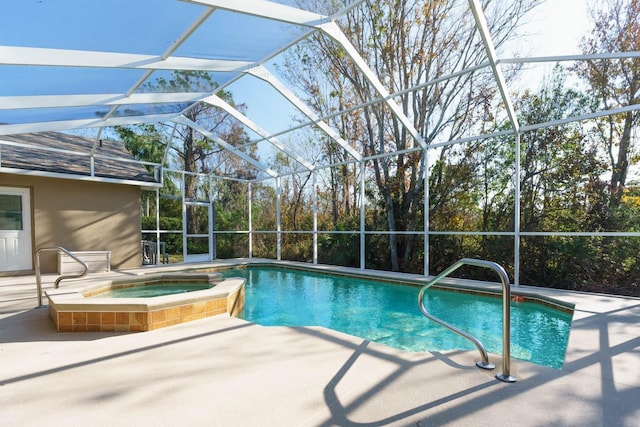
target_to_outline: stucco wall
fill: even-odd
[[[29,176],[25,175],[13,175],[0,173],[0,186],[31,188],[31,204],[32,210],[33,250],[43,247],[61,246],[72,251],[111,250],[111,268],[116,269],[139,267],[141,262],[140,240],[141,236],[140,213],[140,189],[136,186]],[[57,254],[44,252],[41,256],[42,273],[57,271]]]

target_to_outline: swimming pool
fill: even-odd
[[[373,280],[282,268],[264,267],[249,267],[221,272],[224,277],[242,277],[246,279],[245,309],[240,316],[246,320],[266,326],[321,326],[408,351],[442,351],[475,348],[473,344],[424,317],[418,307],[417,298],[420,288],[415,286],[387,283]],[[511,302],[511,357],[550,367],[562,368],[572,319],[572,312],[532,302]],[[431,288],[425,294],[425,306],[432,314],[476,336],[490,353],[502,354],[502,298],[471,293]]]

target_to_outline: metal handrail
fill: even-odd
[[[74,275],[62,275],[55,280],[54,288],[59,288],[59,284],[63,279],[78,278],[84,277],[88,273],[89,267],[85,262],[63,247],[57,246],[55,247],[40,248],[35,253],[35,266],[38,301],[38,307],[43,307],[42,300],[42,289],[40,267],[40,253],[46,251],[54,251],[63,252],[82,265],[84,269],[82,273]]]
[[[495,377],[504,382],[514,382],[517,380],[510,373],[510,287],[508,275],[502,266],[494,262],[490,261],[467,258],[463,258],[452,265],[424,285],[420,291],[418,297],[419,307],[424,316],[447,328],[470,341],[476,346],[480,353],[482,360],[475,364],[482,369],[494,369],[495,365],[489,362],[487,353],[483,345],[477,338],[434,316],[428,312],[424,305],[423,295],[427,289],[463,265],[470,265],[492,269],[497,272],[500,277],[502,283],[503,309],[503,353],[502,366],[503,372]]]

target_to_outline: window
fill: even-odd
[[[23,230],[22,200],[22,196],[18,195],[9,195],[5,194],[0,196],[0,230]]]

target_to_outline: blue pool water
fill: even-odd
[[[92,295],[91,298],[129,298],[152,297],[175,294],[207,289],[211,288],[210,283],[191,283],[178,282],[174,283],[164,283],[139,285],[126,287],[114,288]]]
[[[250,267],[223,272],[224,277],[245,277],[246,285],[244,319],[265,326],[321,326],[408,351],[439,351],[476,348],[473,344],[423,316],[418,308],[417,297],[420,287],[286,269]],[[573,314],[530,302],[511,303],[511,353],[512,357],[555,368],[562,368]],[[429,289],[425,294],[425,306],[429,312],[451,324],[476,336],[490,353],[502,354],[502,298],[434,289]]]

